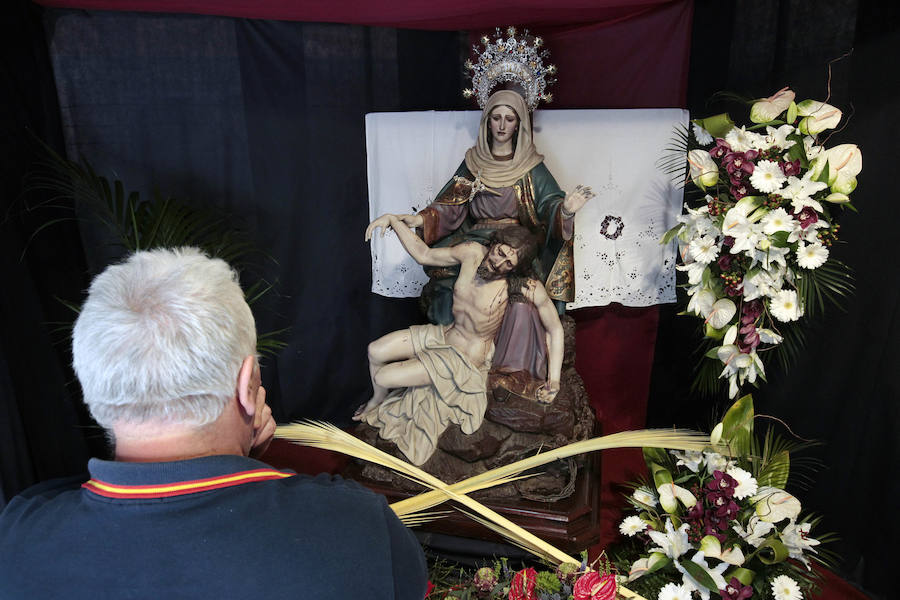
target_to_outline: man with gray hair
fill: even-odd
[[[37,485],[11,501],[0,517],[0,598],[122,598],[227,598],[270,597],[335,598],[357,593],[368,598],[423,598],[426,576],[423,550],[382,498],[353,483],[322,475],[312,478],[274,469],[250,457],[263,453],[276,428],[260,379],[254,320],[233,270],[222,260],[209,258],[196,249],[139,251],[121,264],[110,266],[94,280],[73,331],[74,366],[92,415],[108,432],[115,447],[115,461],[90,459],[88,480],[58,480]]]

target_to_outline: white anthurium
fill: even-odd
[[[770,329],[764,328],[759,328],[755,331],[759,336],[762,343],[773,345],[777,345],[783,341],[783,337]]]
[[[740,548],[736,545],[728,549],[723,552],[720,541],[714,535],[707,535],[700,540],[700,549],[706,557],[715,558],[734,566],[739,566],[744,563],[745,558]]]
[[[795,93],[786,86],[769,97],[760,99],[752,105],[750,112],[750,120],[755,123],[766,123],[774,120],[785,111],[789,108],[795,97]]]
[[[678,509],[678,504],[679,500],[686,508],[691,508],[696,504],[697,500],[690,491],[673,483],[665,483],[657,488],[660,503],[664,510],[670,514],[675,513]]]
[[[756,514],[763,522],[777,523],[785,519],[794,521],[800,513],[801,505],[798,499],[785,491],[772,486],[762,486],[757,493],[749,499],[754,506]]]
[[[758,547],[763,543],[770,533],[776,526],[772,523],[761,520],[757,516],[752,516],[749,520],[746,530],[736,521],[733,522],[732,529],[746,542],[754,547]]]
[[[710,313],[706,318],[706,322],[715,329],[722,329],[729,323],[736,313],[737,309],[733,301],[727,298],[723,298],[716,301],[712,306]]]
[[[710,435],[710,443],[713,445],[717,445],[721,441],[721,437],[723,433],[724,429],[724,424],[720,422],[713,429]]]
[[[819,178],[827,162],[828,166],[828,179],[827,184],[833,192],[848,194],[854,191],[857,183],[856,176],[862,171],[862,158],[860,149],[854,144],[842,144],[822,152],[810,165],[810,176],[814,179]]]
[[[735,324],[729,327],[726,331],[724,335],[722,340],[724,345],[730,345],[734,344],[737,336],[738,330],[737,325]]]
[[[628,582],[635,580],[643,575],[651,568],[661,561],[666,560],[666,556],[660,552],[651,552],[648,557],[642,558],[635,561],[631,566],[628,578]]]
[[[676,466],[684,466],[694,473],[698,472],[703,459],[703,455],[701,451],[687,451],[671,450],[670,453],[677,458]]]
[[[687,532],[690,526],[686,523],[682,524],[676,531],[673,525],[671,519],[667,518],[665,524],[666,533],[658,531],[649,531],[648,534],[653,542],[657,544],[657,547],[650,548],[650,552],[659,552],[672,559],[677,559],[691,548]]]
[[[788,550],[790,557],[800,561],[809,569],[810,567],[808,560],[804,554],[807,552],[817,553],[814,547],[820,544],[821,541],[808,537],[811,526],[808,522],[797,525],[793,519],[789,523],[779,534],[782,542]]]
[[[690,177],[694,184],[703,189],[713,186],[717,183],[719,176],[718,164],[713,160],[708,151],[700,149],[696,149],[689,152],[687,158],[690,169]]]
[[[723,575],[724,571],[729,568],[730,564],[723,562],[711,569],[705,559],[705,554],[701,551],[697,551],[692,558],[691,561],[700,566],[710,576],[717,587],[717,590],[710,590],[693,578],[681,564],[677,560],[673,563],[677,570],[682,574],[683,580],[683,585],[697,591],[702,600],[709,600],[711,591],[718,593],[718,590],[724,589],[727,583]]]
[[[814,100],[806,100],[797,104],[798,115],[804,118],[798,123],[798,128],[803,134],[815,135],[827,129],[832,129],[836,127],[840,121],[842,114],[839,109],[826,103]]]
[[[710,289],[703,289],[692,295],[688,303],[687,310],[705,319],[708,317],[716,300],[716,296]]]

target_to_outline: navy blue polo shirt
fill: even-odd
[[[423,551],[411,532],[398,520],[383,498],[350,481],[323,475],[311,477],[274,469],[263,463],[241,456],[213,456],[158,464],[90,460],[90,479],[55,480],[34,486],[13,499],[0,516],[0,598],[246,598],[339,599],[348,598],[422,600],[427,578]]]

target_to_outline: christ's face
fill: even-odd
[[[518,127],[519,122],[519,118],[515,111],[510,107],[505,105],[501,105],[496,107],[491,111],[489,119],[490,129],[494,143],[503,143],[511,140]]]
[[[506,244],[498,244],[494,243],[490,248],[478,268],[477,273],[482,279],[489,280],[498,279],[504,277],[514,269],[518,263],[518,255],[515,249]]]

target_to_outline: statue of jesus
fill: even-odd
[[[373,221],[366,230],[367,242],[377,229],[394,230],[407,252],[422,265],[445,267],[459,265],[460,273],[453,287],[453,323],[449,325],[421,325],[390,333],[369,344],[368,354],[374,394],[370,401],[359,409],[354,417],[378,429],[380,437],[393,441],[414,464],[420,465],[429,458],[437,445],[438,438],[450,423],[457,423],[465,434],[474,433],[481,424],[487,404],[486,380],[493,353],[493,342],[510,301],[528,302],[535,306],[546,334],[548,356],[546,381],[537,393],[538,401],[552,402],[559,390],[563,351],[563,332],[557,311],[540,281],[529,276],[529,268],[537,252],[537,240],[526,228],[518,226],[506,227],[493,233],[489,247],[473,241],[449,247],[429,247],[409,228],[400,216],[387,214]]]

